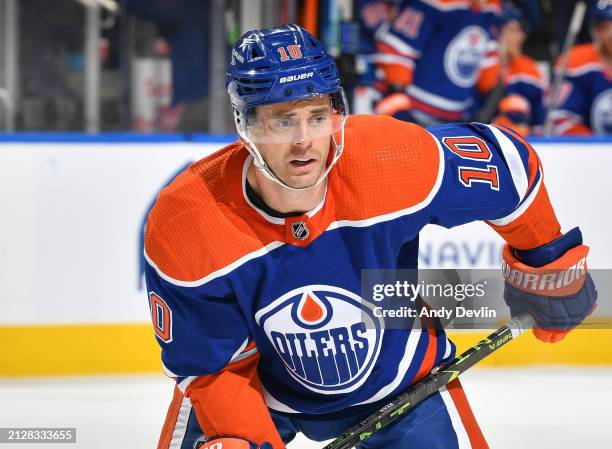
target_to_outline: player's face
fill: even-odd
[[[509,22],[502,28],[500,36],[500,45],[511,55],[517,55],[522,52],[522,48],[526,38],[526,34],[518,21],[513,20]]]
[[[253,130],[253,139],[264,160],[273,173],[282,181],[289,186],[295,188],[306,188],[314,185],[326,167],[333,127],[332,109],[329,96],[325,95],[305,100],[267,105],[258,107],[256,113],[256,120],[258,124]]]
[[[600,43],[602,47],[603,52],[608,56],[612,56],[612,21],[603,21],[598,23],[595,27],[595,32],[597,39]]]

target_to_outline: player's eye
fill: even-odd
[[[329,120],[330,119],[328,115],[323,114],[319,114],[314,116],[310,119],[311,126],[312,125],[317,126],[321,126],[326,125]]]
[[[286,131],[292,128],[294,124],[294,120],[287,118],[277,118],[272,120],[270,124],[271,128],[275,131],[280,132]]]

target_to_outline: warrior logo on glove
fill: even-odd
[[[528,313],[533,316],[537,324],[534,328],[534,335],[541,341],[554,343],[563,339],[569,331],[578,325],[594,310],[597,297],[597,293],[590,275],[587,271],[586,259],[589,248],[582,244],[582,236],[579,228],[575,228],[567,233],[547,244],[530,250],[516,250],[506,245],[503,252],[504,259],[502,272],[506,283],[504,298],[510,309],[512,316]]]

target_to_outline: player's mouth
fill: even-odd
[[[295,159],[292,159],[289,163],[292,168],[299,169],[308,169],[313,168],[316,163],[316,159],[304,158],[299,158]]]

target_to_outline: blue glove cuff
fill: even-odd
[[[558,259],[570,249],[583,244],[582,233],[579,228],[575,227],[560,237],[544,245],[531,249],[525,250],[513,249],[514,256],[526,265],[533,267],[540,267],[548,264]]]

